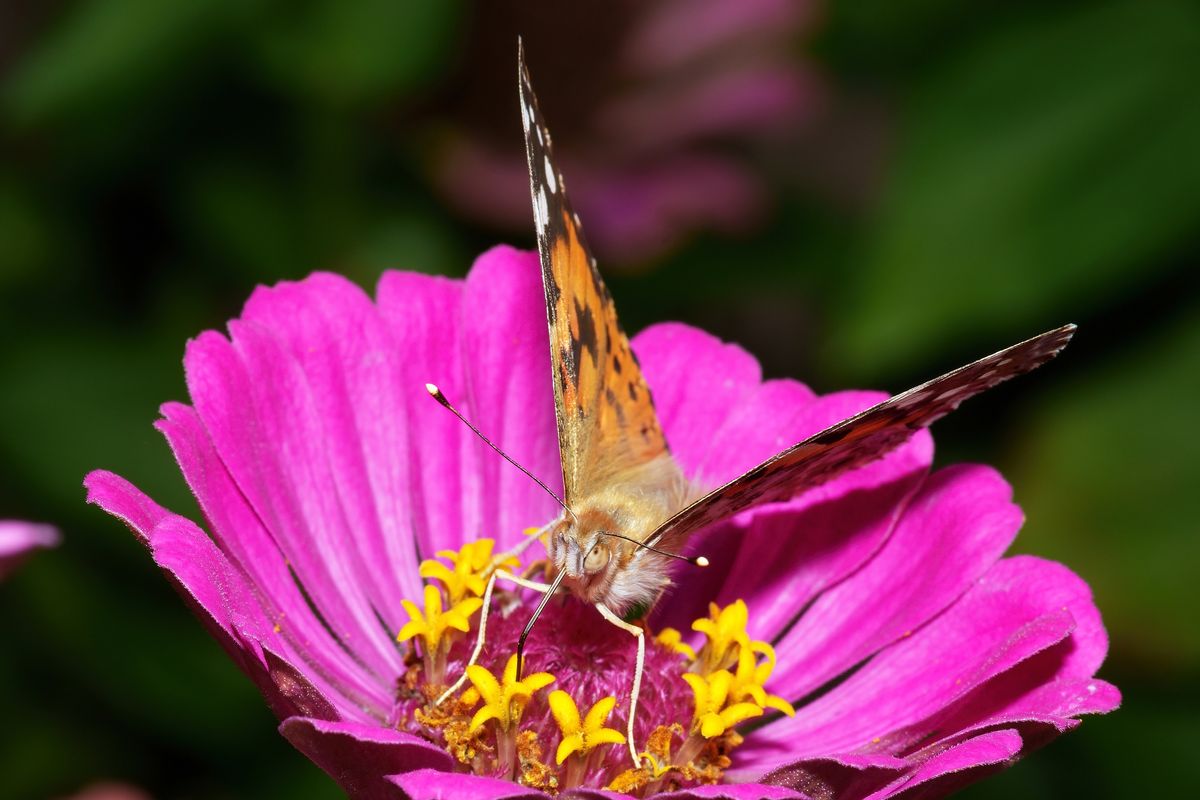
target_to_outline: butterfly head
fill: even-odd
[[[562,582],[571,593],[587,603],[601,603],[616,611],[637,607],[649,608],[669,582],[668,565],[673,559],[699,566],[707,566],[708,560],[702,556],[686,556],[665,551],[644,543],[645,535],[653,530],[652,526],[639,525],[637,510],[627,505],[609,506],[588,506],[565,517],[549,538],[548,554],[553,574],[562,576]]]
[[[636,545],[609,534],[619,533],[617,520],[609,513],[593,508],[578,512],[574,519],[568,518],[558,530],[551,535],[549,543],[549,559],[556,573],[564,573],[563,584],[572,593],[585,602],[592,603],[607,601],[618,572],[629,563]]]

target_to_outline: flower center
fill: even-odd
[[[603,620],[594,609],[567,596],[552,599],[527,638],[521,676],[516,676],[516,641],[541,595],[531,589],[504,585],[517,563],[510,555],[492,557],[493,543],[485,539],[438,555],[451,562],[424,561],[420,573],[441,583],[426,585],[424,610],[405,600],[409,620],[397,638],[411,644],[407,671],[398,681],[395,726],[443,745],[467,771],[502,778],[553,793],[578,786],[601,787],[644,796],[689,785],[718,782],[729,763],[729,753],[743,740],[733,726],[770,708],[793,714],[786,701],[766,694],[763,686],[775,663],[769,644],[749,640],[745,630],[748,614],[743,601],[711,609],[710,616],[692,625],[706,640],[697,653],[672,628],[654,634],[646,629],[645,664],[632,732],[639,763],[632,763],[627,740],[630,699],[636,667],[637,642],[629,633]],[[482,606],[487,583],[493,582],[490,609]],[[473,661],[481,621],[487,633]]]

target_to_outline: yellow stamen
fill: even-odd
[[[749,637],[746,631],[748,620],[748,610],[744,601],[739,599],[722,609],[714,603],[710,603],[710,617],[695,621],[692,625],[693,630],[706,634],[707,640],[699,655],[699,672],[704,676],[733,665],[736,660],[736,647],[749,647]]]
[[[596,747],[607,744],[624,744],[625,736],[616,730],[603,726],[616,703],[615,697],[607,696],[595,703],[581,722],[578,708],[575,702],[565,691],[557,690],[549,695],[550,709],[563,736],[556,753],[556,763],[560,765],[571,755],[577,753],[584,757]]]
[[[473,665],[467,668],[467,675],[484,704],[473,716],[470,725],[470,731],[476,731],[489,720],[495,719],[501,730],[507,731],[519,724],[524,709],[535,693],[556,680],[551,674],[543,672],[530,674],[520,681],[516,680],[516,656],[512,655],[508,660],[502,677],[499,681],[490,671],[479,665]]]
[[[433,585],[426,585],[424,589],[424,613],[410,600],[403,600],[402,604],[411,620],[403,626],[397,636],[397,641],[402,642],[419,635],[424,639],[427,653],[437,650],[447,630],[452,629],[464,632],[469,631],[469,617],[483,605],[479,598],[469,598],[453,604],[449,609],[444,611],[441,593]]]
[[[737,724],[747,719],[761,715],[764,709],[751,702],[737,702],[726,707],[734,676],[726,670],[719,670],[706,677],[691,673],[686,673],[682,676],[692,689],[695,702],[695,710],[692,726],[693,733],[698,732],[705,738],[709,739],[719,736]]]
[[[520,561],[511,556],[498,561],[493,559],[494,540],[485,538],[465,544],[459,551],[447,550],[438,551],[436,555],[451,562],[453,571],[440,561],[431,559],[420,562],[419,571],[421,577],[443,582],[452,604],[469,595],[481,596],[484,592],[488,578],[493,570],[499,567],[516,568]]]
[[[673,628],[668,627],[661,630],[655,638],[657,643],[675,652],[687,656],[690,660],[695,660],[697,655],[694,649],[689,645],[683,642],[681,632]]]
[[[738,650],[738,670],[733,675],[733,681],[730,687],[730,698],[736,703],[746,700],[765,709],[775,709],[783,712],[788,716],[796,716],[796,710],[784,698],[768,693],[763,688],[775,666],[775,649],[765,642],[752,642],[750,647]],[[756,662],[755,650],[767,657],[761,664]]]
[[[753,641],[750,646],[739,649],[738,664],[730,689],[730,698],[735,702],[748,700],[764,708],[773,708],[791,716],[795,716],[795,710],[789,702],[778,696],[765,693],[764,686],[776,663],[775,651],[770,644],[760,641]],[[763,663],[756,663],[755,651],[765,656]]]

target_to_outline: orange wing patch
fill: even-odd
[[[532,197],[547,308],[561,460],[567,503],[605,487],[617,474],[669,452],[647,386],[617,317],[613,301],[588,249],[578,217],[572,212],[561,173],[554,164],[550,139],[529,80],[521,52],[519,83]]]

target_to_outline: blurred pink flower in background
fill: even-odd
[[[475,10],[475,42],[465,50],[474,55],[465,70],[468,85],[448,102],[451,112],[464,112],[469,118],[448,130],[435,169],[435,182],[455,206],[486,224],[522,232],[529,228],[528,175],[516,132],[515,67],[494,75],[497,63],[511,64],[516,35],[524,35],[530,64],[575,206],[588,226],[589,239],[605,263],[634,263],[654,258],[697,230],[739,231],[760,220],[769,203],[761,169],[748,163],[750,152],[769,143],[792,140],[820,102],[821,82],[796,53],[799,39],[813,21],[816,0],[672,0],[654,4],[629,1],[571,4],[535,3],[512,9],[508,3],[488,3]],[[580,29],[602,44],[587,51],[572,49]],[[503,57],[486,45],[503,41]],[[490,110],[470,117],[472,103]],[[495,96],[512,100],[497,108]]]
[[[62,800],[152,800],[151,795],[139,788],[123,783],[112,781],[102,781],[90,784],[82,789],[77,793]]]
[[[2,520],[0,524],[0,580],[6,577],[35,550],[53,547],[59,543],[60,536],[56,528],[50,525],[14,520]]]
[[[561,488],[542,287],[536,255],[499,247],[482,256],[464,281],[397,272],[384,274],[374,301],[345,279],[325,274],[256,291],[226,336],[209,330],[189,343],[184,364],[192,404],[166,403],[158,422],[205,514],[207,531],[160,506],[124,479],[101,470],[87,476],[88,499],[126,522],[281,720],[280,732],[356,797],[545,797],[502,779],[486,748],[458,761],[413,706],[420,669],[395,635],[418,620],[412,600],[438,591],[422,582],[419,560],[492,536],[505,549],[559,512],[538,487],[500,460],[426,395],[424,383],[434,381],[511,456]],[[704,617],[707,603],[745,604],[744,634],[773,646],[771,691],[797,704],[794,718],[767,711],[744,736],[730,733],[731,759],[709,774],[745,783],[705,787],[682,766],[635,787],[650,794],[680,781],[676,797],[871,799],[939,796],[998,769],[1120,701],[1118,689],[1094,677],[1107,652],[1107,636],[1087,584],[1063,565],[1028,556],[1003,557],[1023,521],[1006,481],[988,466],[957,465],[934,471],[932,437],[922,430],[886,457],[788,501],[763,507],[709,529],[702,544],[713,565],[678,575],[677,585],[647,621],[654,632]],[[633,338],[673,453],[697,484],[719,484],[790,444],[880,400],[880,393],[851,391],[819,396],[795,380],[764,380],[753,356],[692,327],[661,323]],[[621,698],[609,725],[620,732],[634,646],[628,637],[590,619],[567,597],[530,639],[529,671],[552,671],[560,688],[590,704],[605,692]],[[651,725],[689,724],[694,712],[677,653],[653,645],[637,744]],[[481,666],[498,676],[534,598],[516,591],[499,614]],[[553,754],[557,734],[541,696],[530,701],[523,731]],[[630,764],[627,752],[614,748],[579,795],[588,797]],[[461,638],[448,649],[449,674],[460,673],[468,642]],[[473,619],[480,604],[473,599],[456,613]]]

